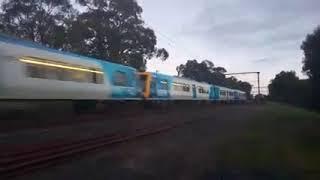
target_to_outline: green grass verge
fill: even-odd
[[[250,119],[243,128],[242,132],[228,139],[223,143],[221,153],[224,163],[230,166],[242,167],[246,170],[254,169],[273,170],[284,174],[289,173],[289,174],[296,173],[300,175],[304,178],[318,176],[320,176],[320,114],[312,112],[299,108],[273,103],[269,103],[265,105],[261,105],[255,113],[254,118]]]

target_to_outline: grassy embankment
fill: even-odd
[[[305,178],[310,177],[320,176],[320,114],[319,114],[295,107],[273,103],[269,103],[263,106],[262,110],[258,111],[253,118],[249,121],[247,125],[241,133],[237,134],[233,137],[227,139],[219,148],[222,161],[227,165],[241,167],[249,171],[253,168],[256,170],[274,170],[279,173],[280,172],[292,174],[293,173]]]

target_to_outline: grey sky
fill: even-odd
[[[148,62],[148,70],[152,71],[157,70],[164,73],[175,75],[176,73],[175,69],[178,64],[185,63],[187,59],[208,59],[213,61],[215,65],[223,66],[230,72],[253,71],[261,71],[262,75],[262,85],[266,86],[274,75],[282,70],[295,70],[301,78],[303,76],[301,72],[302,63],[302,52],[300,48],[301,43],[307,34],[312,32],[315,27],[319,24],[320,12],[320,0],[160,0],[137,0],[144,10],[143,17],[147,24],[155,30],[158,38],[158,43],[159,47],[164,47],[170,52],[170,57],[167,61],[153,60]],[[254,77],[244,76],[240,79],[248,80],[249,82],[254,81]]]

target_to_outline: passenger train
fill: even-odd
[[[245,92],[239,90],[223,87],[179,77],[167,75],[155,72],[139,72],[134,68],[101,60],[48,48],[36,43],[0,34],[0,99],[5,100],[31,99],[60,100],[169,100],[204,100],[214,102],[242,102],[246,101],[246,96]]]

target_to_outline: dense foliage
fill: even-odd
[[[153,30],[145,26],[144,22],[141,17],[142,9],[135,0],[105,0],[101,1],[93,0],[78,0],[73,3],[69,0],[25,0],[21,1],[11,0],[6,0],[1,4],[0,25],[0,31],[19,37],[27,39],[58,49],[71,51],[85,55],[131,66],[141,70],[145,70],[146,62],[153,57],[157,57],[163,60],[167,59],[169,55],[165,49],[156,47],[157,41],[155,34]],[[74,5],[82,12],[75,10]]]
[[[213,63],[211,61],[207,60],[198,63],[198,61],[196,60],[188,60],[186,64],[182,64],[176,68],[177,72],[178,72],[178,76],[189,78],[198,81],[227,87],[241,90],[245,91],[249,97],[252,87],[249,83],[237,80],[235,77],[226,78],[224,74],[222,74],[226,72],[226,69],[222,67],[215,67]]]
[[[303,68],[303,72],[304,72],[309,76],[312,88],[312,106],[315,108],[320,109],[320,26],[318,26],[314,31],[312,34],[308,34],[302,44],[301,47],[304,53]]]
[[[300,80],[298,76],[297,78],[295,71],[291,71],[285,72],[286,71],[281,71],[280,73],[276,75],[274,79],[271,82],[268,87],[269,89],[269,96],[274,100],[291,104],[306,107],[311,107],[311,92],[310,81],[308,80]]]

